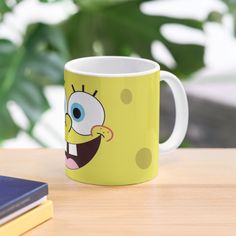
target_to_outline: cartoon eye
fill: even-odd
[[[72,128],[78,133],[82,135],[90,135],[92,127],[96,125],[102,125],[105,117],[104,110],[100,102],[93,96],[87,93],[83,92],[75,92],[70,96],[68,104],[68,112],[72,120]]]
[[[85,115],[84,108],[78,103],[73,103],[71,106],[71,115],[74,120],[78,122],[82,121],[84,119]]]

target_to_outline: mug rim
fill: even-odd
[[[149,59],[136,57],[122,56],[91,56],[87,57],[83,57],[74,59],[67,62],[64,67],[64,70],[73,73],[81,75],[97,77],[107,77],[111,78],[116,77],[133,77],[142,76],[154,73],[155,72],[160,71],[160,65],[156,62]],[[84,71],[75,67],[75,64],[77,64],[77,67],[79,62],[98,60],[104,60],[102,59],[120,60],[124,60],[131,61],[148,65],[152,68],[136,72],[116,73],[102,73],[98,72]]]

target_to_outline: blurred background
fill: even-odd
[[[0,0],[0,146],[12,148],[25,147],[64,147],[64,111],[63,66],[66,61],[74,58],[93,55],[128,55],[149,58],[158,62],[162,69],[175,73],[183,82],[188,95],[190,111],[190,121],[187,135],[182,147],[236,147],[236,14],[236,0],[158,0],[154,1],[134,0],[5,0]],[[170,134],[173,127],[175,111],[172,96],[168,88],[163,83],[161,91],[161,141],[165,140]]]

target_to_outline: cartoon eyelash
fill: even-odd
[[[94,97],[95,97],[98,91],[99,90],[95,90],[93,94],[91,95]],[[73,84],[71,85],[72,87],[73,92],[77,92],[76,91]],[[82,85],[82,92],[85,92],[85,87],[86,86]]]
[[[92,96],[95,97],[98,91],[96,90],[95,90]]]

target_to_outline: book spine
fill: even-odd
[[[22,215],[5,224],[1,226],[0,227],[0,235],[3,236],[12,236],[21,235],[40,224],[54,216],[53,215],[53,206],[52,202],[47,200],[46,202]],[[44,234],[38,234],[41,235],[48,235],[46,231]]]
[[[32,191],[29,192],[23,195],[15,201],[13,201],[2,208],[0,212],[0,219],[5,217],[14,212],[36,201],[48,195],[48,186],[49,185],[45,184]]]

